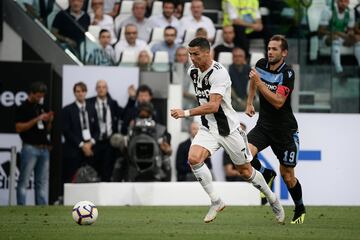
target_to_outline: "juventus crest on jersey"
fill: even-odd
[[[189,67],[188,73],[194,85],[195,92],[199,105],[202,105],[210,101],[210,94],[220,94],[223,98],[217,113],[201,116],[202,125],[210,130],[211,132],[226,136],[240,126],[239,116],[232,107],[231,102],[231,81],[228,73],[224,66],[213,60],[211,67],[206,70],[207,71],[202,72],[193,65]]]

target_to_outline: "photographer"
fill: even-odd
[[[151,103],[148,102],[139,104],[136,118],[130,122],[128,138],[128,144],[123,150],[127,155],[128,161],[129,163],[128,176],[129,181],[170,181],[171,177],[170,155],[172,154],[172,151],[170,143],[171,139],[171,135],[167,132],[166,127],[154,121],[152,117],[154,109]]]

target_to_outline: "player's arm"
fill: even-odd
[[[248,116],[253,117],[251,116],[255,115],[255,109],[253,105],[253,101],[256,93],[256,86],[254,82],[255,81],[250,81],[249,84],[249,90],[247,99],[245,112]]]
[[[269,103],[273,105],[276,109],[280,109],[284,104],[290,92],[289,88],[283,85],[279,85],[276,92],[274,93],[268,89],[268,88],[265,83],[261,81],[260,76],[254,67],[249,74],[250,79],[256,86],[259,91]]]
[[[186,110],[180,109],[171,109],[171,116],[175,118],[175,119],[193,116],[204,115],[218,112],[219,107],[223,98],[222,95],[214,93],[215,94],[210,94],[209,101],[209,102],[194,108]]]

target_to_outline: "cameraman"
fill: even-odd
[[[138,113],[136,119],[130,122],[129,131],[128,155],[129,161],[129,181],[171,181],[171,174],[170,157],[172,153],[171,143],[170,145],[171,136],[167,131],[166,127],[154,121],[152,115],[153,117],[154,110],[153,105],[149,102],[143,102],[138,105]]]
[[[121,127],[121,132],[123,135],[127,135],[130,125],[131,122],[137,118],[139,105],[143,103],[151,103],[153,96],[152,90],[149,86],[145,85],[140,85],[137,90],[134,85],[130,85],[128,89],[128,93],[129,95],[128,101],[124,109],[123,120],[122,129]],[[152,115],[152,119],[157,122],[159,122],[159,118],[155,110],[153,108]]]

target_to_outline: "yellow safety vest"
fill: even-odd
[[[232,5],[237,11],[238,17],[246,21],[246,19],[251,19],[255,20],[257,14],[256,14],[259,8],[259,4],[258,0],[222,0],[222,6],[224,15],[223,16],[223,26],[230,25],[232,25],[232,22],[227,11],[226,10],[226,6],[228,3]],[[248,34],[250,33],[254,30],[250,28],[246,28],[245,33]]]

